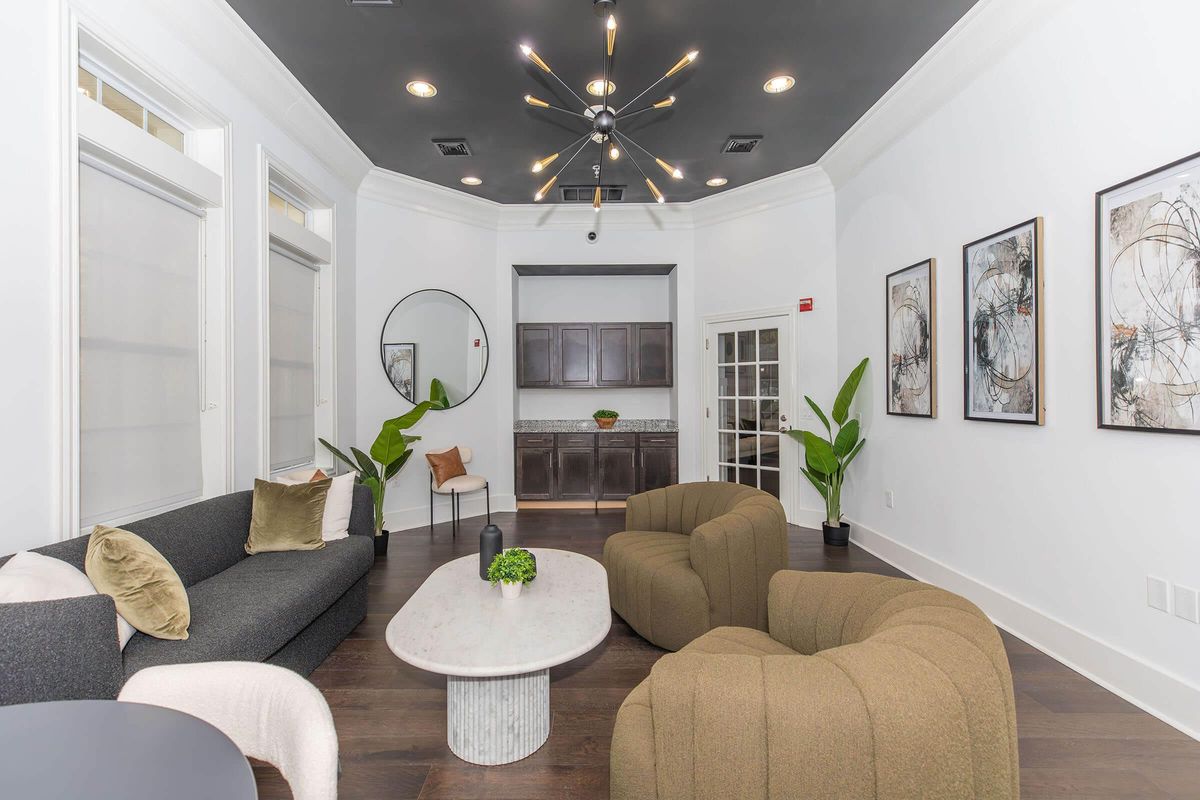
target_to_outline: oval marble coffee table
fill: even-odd
[[[537,558],[538,575],[515,600],[503,600],[500,588],[478,578],[478,554],[457,559],[436,569],[389,623],[386,632],[387,645],[400,659],[418,668],[447,675],[448,746],[463,761],[483,765],[499,765],[523,759],[545,744],[550,732],[549,668],[583,655],[601,643],[610,629],[611,619],[606,574],[601,564],[586,556],[560,550],[528,548]]]

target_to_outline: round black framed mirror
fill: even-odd
[[[454,293],[440,289],[422,289],[405,296],[390,311],[382,327],[380,339],[381,363],[389,382],[402,397],[414,404],[430,399],[434,379],[444,388],[448,409],[463,404],[478,390],[486,374],[489,358],[488,338],[482,321],[471,305]]]

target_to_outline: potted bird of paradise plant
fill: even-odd
[[[377,556],[386,555],[390,532],[385,530],[384,506],[387,484],[401,471],[412,455],[411,444],[422,437],[406,433],[430,410],[441,410],[449,407],[448,397],[441,381],[435,378],[431,381],[430,399],[417,404],[406,414],[385,421],[368,454],[354,447],[349,448],[353,459],[322,438],[317,440],[356,474],[356,482],[367,486],[371,491],[373,500],[375,531],[375,551]]]

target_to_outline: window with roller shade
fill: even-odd
[[[269,255],[270,432],[270,470],[274,472],[314,463],[316,455],[315,415],[317,370],[317,316],[318,268],[278,248],[271,248]]]

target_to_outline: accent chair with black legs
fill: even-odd
[[[665,649],[677,650],[716,626],[736,625],[763,630],[767,627],[767,596],[770,577],[787,566],[787,526],[784,509],[776,497],[755,488],[723,482],[701,482],[668,486],[628,498],[625,530],[606,539],[602,560],[607,571],[611,606],[640,636]]]
[[[439,486],[432,470],[430,470],[430,530],[432,535],[434,524],[434,503],[435,495],[449,496],[451,501],[452,536],[456,536],[461,515],[460,501],[463,494],[474,492],[482,489],[485,493],[487,520],[490,525],[490,486],[487,478],[477,475],[467,474],[449,478]],[[457,446],[463,465],[469,464],[473,457],[472,448]],[[428,451],[432,455],[448,452],[456,447],[452,447]]]

